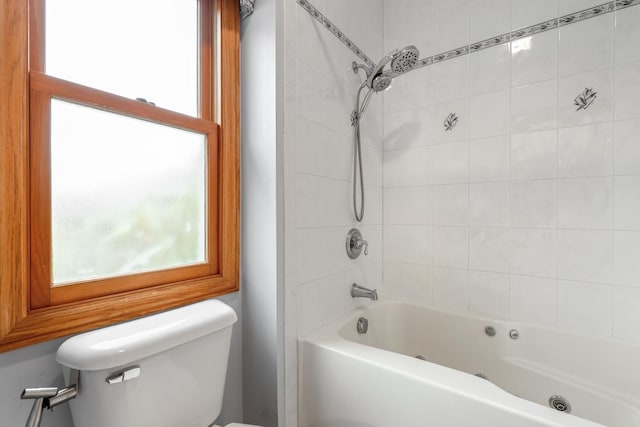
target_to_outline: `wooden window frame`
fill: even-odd
[[[0,155],[0,352],[6,351],[48,340],[93,329],[239,290],[239,134],[239,96],[239,11],[237,0],[216,0],[209,11],[215,24],[210,30],[216,45],[203,73],[217,77],[201,81],[201,91],[216,92],[202,108],[201,115],[218,123],[212,128],[204,129],[217,149],[206,159],[217,163],[217,176],[207,182],[216,182],[216,188],[207,195],[217,200],[215,243],[210,248],[215,259],[206,275],[194,278],[182,275],[170,276],[173,282],[135,290],[146,283],[127,283],[127,279],[113,281],[108,291],[119,293],[107,295],[102,291],[86,292],[87,288],[70,286],[61,294],[45,295],[33,285],[35,273],[31,270],[32,252],[37,251],[39,236],[33,232],[30,207],[41,200],[29,191],[33,181],[49,171],[30,171],[31,156],[43,154],[30,141],[30,105],[40,105],[38,97],[58,95],[65,82],[35,71],[29,72],[30,56],[35,54],[29,51],[29,0],[4,0],[0,13]],[[158,114],[170,114],[160,109],[135,101],[121,99],[131,116],[152,120]],[[80,89],[74,102],[101,108],[100,99],[114,95],[87,88]],[[31,58],[31,69],[39,69],[36,56]]]

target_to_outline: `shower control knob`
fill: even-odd
[[[346,248],[347,254],[349,258],[354,259],[358,258],[364,247],[364,255],[368,255],[368,242],[362,238],[361,232],[357,229],[353,227],[348,233],[346,241]]]

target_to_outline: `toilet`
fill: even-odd
[[[232,308],[217,300],[209,300],[75,336],[65,341],[58,349],[56,359],[62,368],[67,385],[78,384],[77,397],[69,402],[75,427],[220,427],[213,424],[221,411],[232,329],[237,317]],[[246,424],[231,423],[226,427],[252,427]]]

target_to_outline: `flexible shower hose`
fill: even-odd
[[[355,128],[354,149],[353,187],[353,206],[355,218],[359,223],[363,220],[365,205],[364,184],[361,147],[360,120],[368,104],[372,92],[370,90],[366,95],[362,107],[360,107],[360,99],[361,91],[366,86],[362,85],[358,91],[356,99],[356,107],[352,115],[352,124]],[[358,177],[359,175],[360,187],[360,201],[361,199],[360,209],[358,209],[357,202],[357,185]]]

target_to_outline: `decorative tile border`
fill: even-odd
[[[302,7],[313,17],[317,20],[334,35],[357,56],[366,63],[367,66],[374,67],[375,63],[353,42],[337,27],[325,16],[306,0],[297,0],[297,3]]]
[[[640,4],[640,0],[614,0],[594,7],[520,29],[442,53],[419,59],[413,68],[415,69],[423,67],[502,44],[575,23],[622,9]],[[307,0],[297,0],[297,3],[301,6],[328,29],[354,53],[370,67],[376,66],[372,60],[359,48],[339,29],[332,23]]]
[[[640,0],[617,0],[615,5],[616,9],[623,9],[627,7],[632,6],[639,4],[640,4]]]
[[[474,52],[537,34],[543,32],[554,29],[619,10],[628,7],[640,4],[640,0],[615,0],[587,9],[520,29],[478,42],[431,57],[431,62],[426,57],[414,66],[415,69],[427,65],[458,57],[465,54]]]

